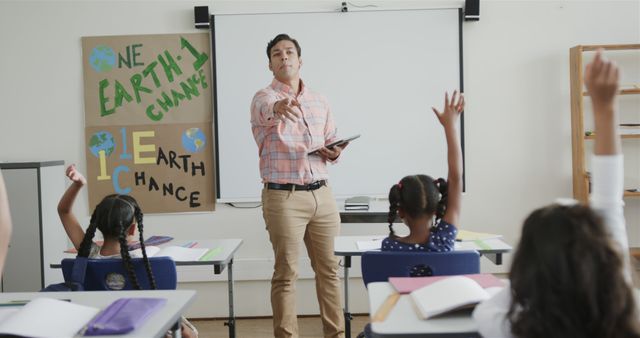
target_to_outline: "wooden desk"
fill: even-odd
[[[466,338],[473,337],[481,337],[477,332],[477,327],[470,314],[470,311],[451,314],[425,320],[418,317],[413,302],[408,295],[401,295],[399,300],[392,309],[384,321],[380,322],[371,323],[371,328],[373,333],[373,337],[462,337]],[[371,318],[389,295],[395,293],[395,290],[391,284],[387,282],[374,282],[367,285],[368,292],[370,316]]]
[[[349,293],[348,289],[349,269],[351,266],[351,256],[360,256],[366,251],[358,249],[357,244],[358,241],[368,241],[385,238],[388,235],[371,235],[369,236],[336,236],[334,240],[334,254],[337,256],[343,256],[344,286],[344,313],[345,319],[346,337],[350,338],[350,322],[352,318],[349,308]],[[475,250],[489,259],[497,265],[502,265],[502,254],[512,250],[511,246],[499,239],[490,239],[492,240],[461,242],[455,242],[455,250]]]
[[[200,261],[175,262],[177,266],[213,265],[214,274],[221,274],[227,266],[228,278],[229,316],[228,322],[223,323],[229,327],[229,338],[236,338],[234,306],[234,290],[233,267],[233,258],[236,252],[242,243],[242,239],[209,239],[205,240],[194,240],[198,243],[196,247],[214,249],[221,248],[220,251],[208,260]],[[160,247],[169,246],[180,246],[194,241],[188,240],[175,239],[171,241],[158,246]],[[60,262],[49,265],[53,268],[61,268]],[[68,258],[74,258],[76,254],[68,254]]]
[[[127,291],[73,292],[30,292],[8,293],[0,293],[0,302],[4,303],[19,300],[28,300],[45,297],[50,298],[71,300],[71,302],[84,305],[100,308],[104,308],[119,298],[132,297],[154,297],[167,299],[167,303],[144,322],[142,326],[126,335],[100,336],[107,338],[111,337],[115,338],[138,337],[164,337],[167,331],[172,328],[179,327],[181,316],[194,299],[196,292],[192,290],[145,290],[141,291]]]

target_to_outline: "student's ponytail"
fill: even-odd
[[[90,253],[91,249],[91,244],[93,243],[93,239],[95,235],[96,230],[98,227],[96,220],[96,209],[92,214],[90,219],[90,223],[88,227],[78,250],[78,257],[88,257]]]
[[[134,214],[138,227],[139,237],[139,241],[143,257],[143,260],[147,274],[148,279],[152,289],[154,290],[158,288],[157,287],[155,280],[148,257],[146,251],[144,242],[143,231],[143,215],[140,208],[136,204]]]
[[[393,229],[393,223],[397,216],[398,207],[400,206],[400,202],[402,199],[402,194],[401,190],[402,186],[402,181],[400,183],[393,185],[390,190],[388,198],[390,203],[389,208],[388,219],[389,225],[390,234],[389,232],[389,237],[394,237],[395,233]]]
[[[448,203],[448,183],[444,178],[439,178],[433,183],[441,196],[437,204],[435,214],[435,223],[437,224],[445,215]]]
[[[130,224],[126,224],[121,220],[117,220],[118,225],[120,230],[118,239],[120,244],[120,251],[123,262],[124,267],[127,272],[130,281],[134,289],[139,290],[141,289],[133,266],[131,257],[129,253],[128,246],[127,237],[128,231]]]

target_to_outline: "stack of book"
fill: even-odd
[[[345,200],[345,210],[369,210],[369,205],[371,198],[366,196],[354,196],[356,197],[352,197]]]

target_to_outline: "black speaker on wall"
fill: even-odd
[[[195,6],[194,8],[195,28],[204,29],[208,29],[210,26],[210,15],[208,6]]]
[[[467,21],[479,21],[480,17],[480,9],[479,0],[465,0],[464,16],[464,20]]]

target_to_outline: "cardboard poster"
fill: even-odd
[[[85,109],[85,138],[90,209],[108,194],[129,194],[137,199],[144,213],[211,211],[215,208],[215,169],[213,160],[212,99],[212,85],[209,35],[205,33],[191,34],[88,37],[82,38]]]

